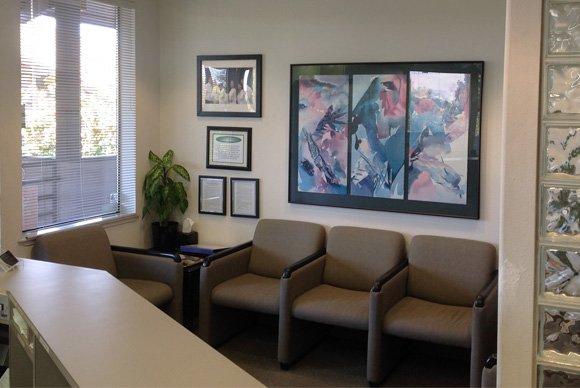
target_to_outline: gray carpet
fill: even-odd
[[[366,375],[366,344],[359,334],[331,333],[288,371],[280,370],[276,357],[277,347],[276,326],[260,324],[250,328],[223,344],[218,350],[227,357],[267,386],[272,387],[284,386],[301,387],[348,387],[367,386]],[[424,387],[429,386],[445,387],[469,386],[469,364],[465,354],[457,355],[457,351],[415,345],[408,353],[386,379],[382,386]]]

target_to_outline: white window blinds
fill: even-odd
[[[21,67],[23,232],[110,215],[135,212],[135,63],[134,10],[99,1],[89,0],[21,0]]]

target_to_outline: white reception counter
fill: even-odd
[[[7,291],[15,303],[14,308],[22,312],[40,346],[29,346],[28,355],[36,353],[40,362],[48,356],[71,386],[221,386],[262,386],[262,384],[105,271],[89,269],[31,260],[23,260],[16,269],[0,276],[0,290]],[[15,335],[11,326],[11,346]],[[19,358],[16,350],[11,363]]]

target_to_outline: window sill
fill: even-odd
[[[32,245],[38,235],[46,234],[60,231],[73,229],[88,225],[101,225],[105,227],[133,222],[139,219],[139,215],[132,213],[130,214],[121,214],[104,217],[97,217],[89,220],[79,221],[79,222],[61,226],[45,228],[34,232],[24,233],[18,243],[24,246]]]

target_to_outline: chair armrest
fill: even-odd
[[[325,249],[323,248],[316,252],[285,268],[283,272],[282,279],[287,279],[291,277],[292,273],[312,262],[317,259],[325,255]]]
[[[163,282],[171,286],[175,290],[181,290],[182,284],[183,267],[181,263],[175,261],[163,256],[133,253],[122,251],[113,251],[113,254],[117,268],[119,278],[124,278],[148,280]]]
[[[299,268],[290,273],[288,277],[282,277],[281,282],[281,300],[289,304],[289,308],[296,297],[313,288],[321,284],[324,270],[325,260],[325,255],[313,259],[303,265]]]
[[[385,273],[376,280],[371,289],[371,292],[380,292],[384,285],[393,278],[400,272],[404,270],[408,265],[408,259],[405,259],[397,265]]]
[[[181,258],[179,254],[175,253],[168,253],[151,250],[147,249],[122,246],[111,245],[111,250],[115,252],[121,252],[137,254],[150,256],[154,256],[172,259],[173,261],[177,262],[181,262]]]
[[[206,289],[209,294],[211,294],[211,290],[217,285],[225,281],[244,274],[248,272],[251,249],[251,247],[247,247],[242,249],[234,251],[228,255],[219,257],[219,260],[213,260],[207,265],[202,266],[200,276],[200,280],[202,289]]]
[[[494,288],[497,287],[498,277],[498,272],[497,270],[492,273],[492,279],[478,294],[474,302],[474,307],[480,308],[484,307],[487,300],[491,294]]]
[[[209,256],[204,259],[203,263],[203,267],[210,267],[211,263],[218,260],[231,255],[244,249],[252,247],[252,240],[228,249],[226,249],[215,254]]]

